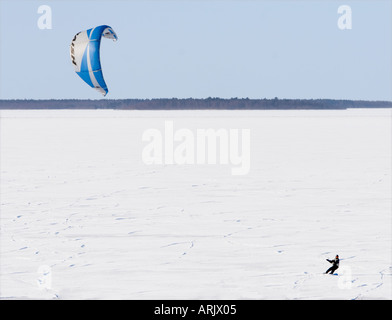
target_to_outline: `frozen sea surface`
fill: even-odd
[[[1,177],[0,248],[0,299],[260,299],[392,299],[391,245],[391,110],[371,109],[331,111],[129,111],[94,110],[84,111],[0,111],[0,163]],[[162,164],[147,165],[142,160],[142,153],[147,143],[141,139],[146,129],[154,128],[164,132],[164,121],[172,121],[175,129],[186,128],[194,132],[200,128],[250,129],[250,172],[236,177],[230,173],[231,164],[180,165]],[[331,265],[324,259],[333,257],[340,254],[341,264],[338,277],[322,274]]]

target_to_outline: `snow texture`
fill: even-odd
[[[1,186],[0,247],[0,298],[5,299],[391,299],[391,232],[391,109],[349,110],[335,111],[146,111],[80,110],[0,111]],[[146,144],[142,139],[143,132],[151,127],[164,131],[164,120],[172,120],[175,128],[251,129],[251,166],[248,175],[234,176],[230,173],[231,165],[147,165],[142,160],[142,151]],[[333,259],[337,253],[342,260],[336,276],[323,274],[330,266],[326,259]]]

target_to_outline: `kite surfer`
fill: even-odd
[[[336,255],[335,259],[331,260],[329,259],[325,259],[333,265],[324,273],[329,274],[327,273],[333,274],[339,267],[339,257],[340,256]]]

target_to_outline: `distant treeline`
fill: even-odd
[[[327,99],[263,99],[233,98],[229,99],[215,98],[196,99],[190,98],[183,99],[171,98],[164,98],[160,99],[112,99],[90,100],[66,99],[38,100],[0,100],[0,109],[11,109],[15,110],[20,109],[106,109],[129,110],[212,110],[297,110],[322,109],[337,109],[360,108],[392,108],[392,101],[386,101],[339,100]]]

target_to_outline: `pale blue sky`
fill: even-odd
[[[39,99],[102,99],[101,95],[86,84],[75,74],[69,55],[69,44],[77,32],[102,24],[110,25],[119,37],[118,43],[103,38],[101,48],[101,59],[104,76],[109,89],[106,99],[127,98],[204,98],[208,97],[291,98],[314,99],[318,98],[384,100],[392,100],[392,8],[391,1],[262,1],[207,1],[203,0],[161,1],[124,0],[114,1],[0,0],[0,75],[0,99],[30,98]],[[52,30],[40,30],[37,25],[39,5],[48,4],[52,10]],[[346,4],[352,8],[352,30],[340,30],[337,25],[339,6]]]

